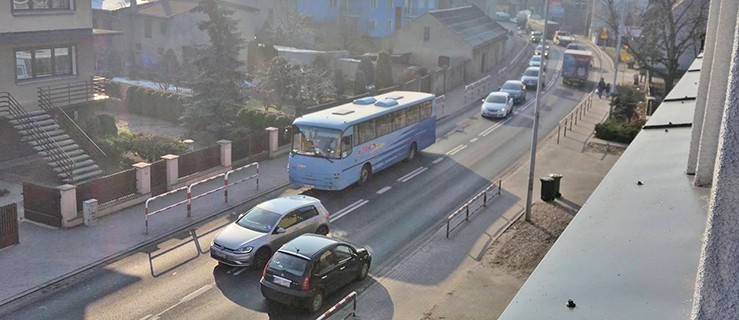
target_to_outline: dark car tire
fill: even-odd
[[[365,185],[369,180],[371,176],[371,167],[369,164],[365,164],[361,169],[360,171],[359,178],[357,183],[360,187],[361,186]]]
[[[417,145],[414,141],[409,148],[407,156],[405,160],[408,162],[411,162],[417,158],[417,152],[418,154]]]
[[[369,264],[368,262],[364,262],[360,268],[356,279],[357,281],[361,281],[367,278],[369,268]]]
[[[268,248],[260,248],[255,254],[254,258],[254,262],[253,265],[254,269],[260,270],[264,269],[264,268],[271,257],[271,250]]]
[[[324,294],[321,290],[317,290],[316,292],[307,303],[306,308],[312,313],[316,313],[320,311],[323,305],[325,298]]]
[[[329,230],[329,228],[327,226],[323,225],[316,230],[316,234],[322,235],[325,236],[328,234]]]

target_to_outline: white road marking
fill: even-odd
[[[141,320],[146,320],[151,318],[152,317],[154,316],[151,314],[149,314],[140,319]]]
[[[461,145],[454,148],[448,152],[445,154],[449,156],[453,155],[467,147],[467,145]]]
[[[159,319],[161,315],[176,307],[181,304],[189,301],[204,293],[213,288],[214,284],[213,283],[204,286],[191,293],[180,299],[180,301],[154,316],[150,318],[150,315],[141,319],[155,320]]]
[[[420,167],[405,175],[401,177],[396,180],[397,181],[401,182],[408,177],[415,174],[423,169],[423,167]]]
[[[237,276],[243,272],[248,268],[244,267],[242,268],[241,268],[237,271],[233,273],[233,276]]]
[[[478,139],[479,138],[474,138],[470,140],[470,143],[473,143],[477,141]]]
[[[443,158],[445,157],[441,157],[437,159],[432,162],[433,164],[437,164],[445,159]]]
[[[354,210],[368,203],[369,201],[367,200],[361,199],[356,202],[350,205],[343,209],[338,211],[335,215],[331,217],[330,222],[333,222]]]
[[[387,186],[381,189],[376,192],[378,194],[382,194],[391,189],[391,187]]]
[[[419,170],[413,171],[416,173],[413,173],[405,178],[406,179],[398,180],[401,182],[406,182],[418,175],[429,169],[427,167],[423,167],[419,172]]]

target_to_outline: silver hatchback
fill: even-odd
[[[214,239],[210,249],[210,255],[221,264],[236,266],[252,266],[259,269],[263,268],[274,252],[284,244],[300,235],[307,233],[315,233],[325,235],[329,233],[329,213],[317,198],[300,195],[273,199],[259,204],[240,216],[237,220],[225,227]]]

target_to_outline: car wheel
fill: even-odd
[[[408,153],[406,160],[407,161],[409,162],[414,161],[417,155],[417,144],[414,142],[413,142],[410,147]]]
[[[271,252],[270,249],[266,248],[260,248],[256,253],[254,257],[254,263],[253,265],[255,269],[259,270],[263,270],[271,256]]]
[[[359,281],[365,280],[368,274],[369,267],[369,263],[368,262],[364,262],[361,267],[358,274],[356,279]]]
[[[324,295],[322,291],[318,290],[313,296],[310,300],[307,307],[313,313],[319,312],[323,304],[324,300]]]
[[[370,178],[371,174],[371,168],[369,164],[365,164],[362,168],[360,172],[358,183],[359,186],[365,185]]]
[[[329,230],[327,226],[323,225],[317,229],[316,234],[319,234],[325,236],[328,234]]]

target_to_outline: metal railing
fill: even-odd
[[[487,206],[488,201],[489,201],[501,194],[502,184],[502,180],[498,180],[484,189],[473,197],[453,213],[447,217],[446,228],[446,238],[449,238],[450,233],[465,222],[469,221],[469,218],[480,209]],[[453,221],[458,217],[461,217],[464,212],[464,220],[459,220],[455,225]],[[478,203],[478,199],[482,199],[482,203]],[[490,195],[489,197],[490,192],[494,192]]]
[[[353,291],[317,318],[316,320],[323,320],[327,319],[341,309],[350,302],[352,302],[352,312],[349,316],[356,317],[357,295],[356,291]]]
[[[255,162],[238,168],[230,170],[224,173],[198,181],[186,186],[181,187],[147,199],[145,203],[145,224],[146,234],[149,234],[149,217],[177,207],[183,205],[187,205],[187,217],[191,217],[192,207],[192,201],[219,191],[224,190],[224,202],[228,203],[228,187],[256,178],[256,188],[259,189],[259,164]],[[149,206],[152,201],[165,198],[181,191],[186,191],[185,198],[165,207],[149,212]],[[223,185],[206,191],[193,197],[192,192],[193,187],[216,179],[221,177],[225,180]],[[230,174],[244,170],[251,167],[256,167],[256,173],[245,178],[229,183],[228,180]]]
[[[80,143],[81,138],[84,142],[84,150],[88,152],[93,159],[98,162],[108,157],[106,153],[88,136],[84,130],[80,128],[78,124],[61,108],[56,105],[44,91],[40,87],[38,91],[39,99],[39,106],[52,117],[70,133],[69,131],[73,131],[72,135],[79,137],[75,142]]]
[[[96,98],[100,98],[105,97],[105,79],[101,77],[91,77],[90,80],[77,81],[69,82],[62,84],[38,87],[39,94],[42,92],[46,94],[48,98],[56,105],[62,107],[78,103],[96,100]],[[41,98],[39,95],[39,101]]]
[[[557,144],[561,143],[560,142],[560,137],[561,133],[565,138],[567,135],[568,125],[571,132],[573,129],[573,125],[577,125],[578,120],[581,120],[583,115],[587,112],[592,108],[592,103],[593,99],[594,91],[588,94],[572,111],[559,122],[557,132]]]
[[[74,172],[76,164],[67,153],[63,150],[61,146],[48,135],[35,120],[31,118],[13,96],[6,92],[0,92],[0,110],[4,109],[8,112],[12,119],[18,121],[18,125],[21,129],[25,130],[30,134],[29,136],[46,155],[51,161],[56,163],[58,168],[67,175],[66,180],[74,184]]]

